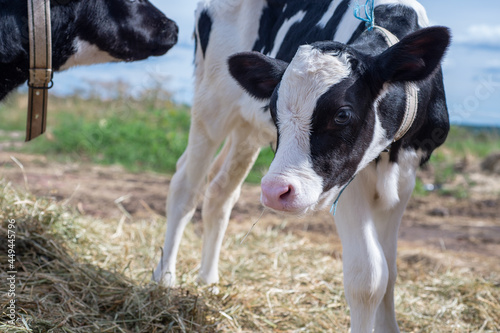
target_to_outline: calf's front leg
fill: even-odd
[[[351,316],[351,333],[372,333],[378,308],[382,301],[386,292],[389,280],[389,269],[383,249],[378,240],[377,232],[373,220],[369,202],[364,195],[364,185],[361,177],[357,177],[349,186],[342,196],[335,218],[337,229],[342,243],[343,253],[344,286],[346,298],[350,308]]]

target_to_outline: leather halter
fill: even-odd
[[[406,108],[402,123],[401,123],[400,127],[396,133],[393,142],[400,140],[408,131],[411,127],[416,117],[418,109],[418,94],[419,90],[416,84],[409,82],[405,82],[406,102]],[[374,25],[373,28],[377,30],[381,33],[389,47],[394,45],[400,41],[396,36],[386,29],[380,26]]]
[[[29,46],[30,62],[29,79],[28,84],[29,88],[28,107],[26,135],[26,141],[32,140],[45,132],[46,126],[47,111],[48,91],[52,86],[52,78],[53,74],[52,67],[52,48],[51,31],[50,8],[50,0],[28,0]]]

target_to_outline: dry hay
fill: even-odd
[[[18,312],[26,321],[17,328],[3,331],[28,332],[20,326],[31,327],[33,332],[161,332],[176,331],[199,332],[205,331],[230,332],[348,332],[349,313],[343,292],[341,255],[339,245],[304,237],[288,232],[286,219],[268,227],[259,223],[245,241],[241,242],[254,220],[250,216],[246,228],[230,228],[223,246],[220,266],[221,278],[219,295],[213,295],[208,287],[196,286],[196,281],[201,245],[199,225],[188,225],[180,250],[178,264],[180,289],[163,289],[150,283],[151,268],[156,264],[165,229],[164,218],[153,216],[148,220],[99,220],[70,213],[62,205],[21,195],[3,183],[0,192],[0,219],[17,217],[22,231],[18,230],[19,265],[18,299],[21,308]],[[500,277],[497,265],[488,276],[476,274],[471,270],[453,266],[453,254],[427,252],[423,249],[401,248],[398,263],[399,275],[396,287],[396,311],[401,330],[407,332],[498,332],[500,328]],[[0,262],[6,262],[4,246],[0,250]],[[1,305],[7,304],[1,289]],[[4,281],[6,275],[2,272],[0,278]]]
[[[349,322],[349,313],[344,296],[340,253],[332,250],[332,244],[314,243],[306,239],[298,239],[292,235],[282,235],[279,228],[265,230],[265,235],[256,235],[245,248],[247,255],[238,250],[238,241],[242,235],[237,235],[227,247],[228,262],[223,262],[223,289],[229,299],[222,310],[234,319],[225,323],[224,332],[242,331],[247,332],[348,332]],[[490,277],[481,277],[468,270],[459,270],[450,268],[451,261],[447,254],[430,253],[420,249],[401,249],[398,264],[400,274],[396,286],[396,314],[402,332],[498,332],[500,328],[500,275],[493,271]]]
[[[194,331],[199,332],[215,332],[215,321],[214,312],[205,305],[203,299],[188,289],[171,289],[163,288],[151,283],[139,284],[119,271],[104,269],[89,261],[78,257],[68,245],[72,239],[73,245],[80,245],[78,241],[80,230],[74,216],[62,207],[49,200],[38,200],[27,195],[21,195],[3,181],[0,185],[0,219],[3,223],[0,228],[2,239],[0,245],[0,261],[4,266],[7,262],[6,219],[16,219],[16,268],[18,272],[16,282],[16,300],[18,321],[16,326],[7,325],[9,318],[3,313],[1,318],[0,331],[5,332],[162,332]],[[4,312],[9,300],[7,293],[7,283],[0,283],[0,302]],[[6,281],[7,273],[3,270],[0,274],[1,281]]]

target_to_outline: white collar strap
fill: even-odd
[[[402,123],[401,123],[400,127],[396,133],[393,142],[400,140],[408,131],[411,127],[416,117],[418,109],[418,94],[419,90],[416,84],[412,82],[405,83],[406,101],[406,108]],[[373,28],[377,30],[381,33],[389,47],[394,45],[400,41],[396,36],[386,29],[382,27],[375,25]]]
[[[28,84],[29,88],[28,107],[28,113],[26,135],[26,141],[29,141],[44,133],[46,128],[46,120],[48,95],[48,91],[51,87],[52,77],[52,48],[51,31],[50,8],[50,0],[28,0],[28,6],[29,46],[30,62],[29,79]]]

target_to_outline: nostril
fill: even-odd
[[[281,211],[286,210],[286,208],[293,204],[295,200],[296,191],[295,187],[285,182],[273,180],[266,180],[268,179],[262,181],[261,187],[262,191],[261,200],[264,206],[277,210]]]
[[[293,191],[293,187],[290,185],[289,185],[285,187],[282,192],[279,196],[280,199],[283,200],[287,200],[291,195]]]

